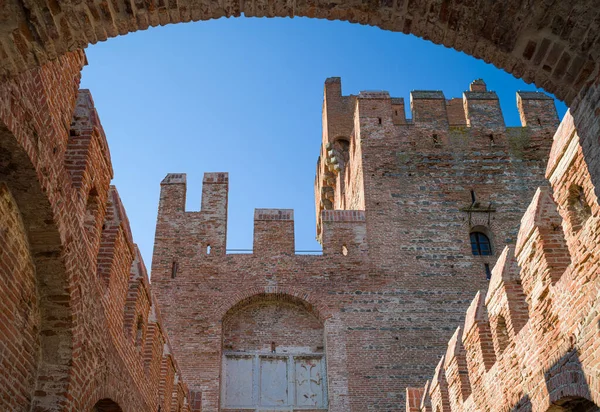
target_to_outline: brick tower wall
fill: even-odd
[[[519,94],[519,106],[527,126],[506,129],[495,92],[487,92],[484,82],[476,81],[461,99],[446,100],[441,92],[416,91],[411,94],[412,120],[404,116],[404,99],[390,98],[386,92],[363,92],[357,96],[342,96],[339,78],[326,81],[323,112],[323,139],[315,183],[317,234],[323,246],[323,256],[294,255],[292,210],[256,210],[253,254],[234,255],[220,249],[205,253],[206,214],[216,213],[212,207],[204,208],[204,197],[218,189],[204,183],[201,212],[184,212],[185,176],[170,185],[163,182],[151,276],[186,383],[202,396],[203,411],[220,411],[223,325],[232,316],[247,319],[265,319],[244,313],[274,300],[293,301],[323,322],[330,411],[400,409],[406,406],[404,387],[426,380],[435,364],[477,289],[487,289],[486,264],[492,269],[505,243],[515,242],[519,222],[537,186],[544,186],[544,166],[558,122],[555,109],[544,94]],[[472,256],[469,235],[473,227],[490,236],[494,253],[490,256]],[[278,329],[298,328],[298,317],[273,320]],[[225,186],[219,186],[219,199],[226,197]]]

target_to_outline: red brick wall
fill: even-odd
[[[0,342],[3,376],[0,380],[0,410],[65,411],[90,411],[95,404],[102,410],[155,411],[161,402],[160,387],[173,387],[175,375],[160,375],[160,365],[168,355],[168,341],[158,309],[150,310],[153,304],[146,272],[132,239],[127,219],[116,189],[109,187],[112,171],[106,140],[89,92],[78,90],[80,71],[86,59],[82,51],[62,56],[55,61],[0,84],[0,237],[2,258],[0,295],[2,335]],[[176,407],[188,411],[187,388],[179,379]],[[129,319],[139,319],[142,333],[137,345],[128,330]],[[163,411],[170,411],[172,398],[170,392]]]
[[[304,351],[314,353],[323,351],[324,341],[323,326],[317,318],[303,307],[274,300],[264,300],[256,303],[247,305],[228,313],[223,322],[223,350],[240,351],[270,351],[279,348],[308,348]]]
[[[0,282],[2,289],[0,304],[0,339],[1,367],[3,371],[0,377],[0,387],[5,388],[0,399],[0,410],[26,410],[31,402],[39,358],[40,344],[38,334],[40,330],[41,318],[36,285],[34,262],[30,254],[27,236],[18,207],[6,185],[0,184]]]
[[[600,208],[588,166],[585,161],[580,134],[590,132],[576,127],[569,112],[563,120],[555,136],[546,175],[552,187],[539,189],[523,218],[515,248],[506,248],[494,269],[487,296],[479,292],[467,312],[465,323],[457,331],[460,340],[450,342],[444,363],[436,371],[436,376],[446,376],[448,387],[432,385],[423,390],[420,411],[429,403],[442,411],[501,410],[517,409],[538,411],[555,410],[598,410],[600,403],[600,382],[597,377],[600,360],[598,353],[600,338],[600,303],[598,296],[600,265],[598,247],[600,236]],[[456,379],[456,373],[452,367],[460,358],[467,358],[467,367],[462,369],[467,380]],[[453,400],[463,386],[468,387],[472,395]],[[440,400],[449,393],[451,400],[448,404]],[[582,190],[577,192],[571,190],[575,186]],[[579,206],[574,211],[573,202]]]
[[[256,210],[254,253],[249,255],[207,254],[202,249],[210,232],[209,214],[226,215],[226,184],[204,184],[201,212],[185,212],[185,175],[168,175],[162,183],[152,270],[153,282],[184,378],[193,390],[202,392],[204,411],[219,411],[221,363],[227,311],[253,294],[268,299],[273,294],[292,294],[317,309],[324,328],[331,411],[400,409],[406,406],[404,387],[422,381],[433,372],[433,364],[460,322],[475,291],[487,288],[485,262],[492,268],[505,242],[516,242],[519,221],[537,186],[544,185],[545,158],[550,150],[550,139],[556,128],[556,114],[545,116],[546,124],[520,128],[505,128],[495,93],[480,88],[464,95],[465,119],[471,126],[450,126],[446,100],[441,92],[412,92],[413,121],[407,121],[394,112],[404,103],[383,92],[368,92],[355,96],[342,96],[340,79],[328,79],[325,86],[323,116],[323,139],[315,184],[318,236],[323,244],[324,256],[294,256],[292,211]],[[493,256],[472,256],[468,232],[475,227],[483,227],[490,233],[495,251]],[[255,318],[243,317],[246,326],[239,333],[252,333],[251,325],[267,328]],[[283,334],[281,320],[273,318],[268,324],[271,335]],[[548,108],[531,104],[525,118]],[[547,99],[543,94],[522,95],[522,101]],[[214,210],[203,199],[215,197],[220,199]],[[348,157],[339,138],[349,140]],[[478,204],[472,204],[470,189],[475,191]],[[177,262],[177,275],[172,279],[173,261]],[[456,367],[466,368],[466,360]]]

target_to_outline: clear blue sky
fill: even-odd
[[[492,66],[463,54],[411,36],[383,31],[377,28],[305,18],[275,19],[238,18],[160,27],[119,37],[86,49],[89,64],[83,71],[82,88],[90,88],[109,142],[115,174],[114,180],[128,213],[135,241],[141,248],[146,264],[150,268],[160,183],[168,172],[185,172],[188,178],[187,210],[199,210],[203,172],[228,171],[230,175],[228,248],[252,248],[253,208],[295,208],[296,249],[320,249],[315,239],[315,222],[313,183],[321,136],[321,113],[324,81],[327,77],[341,76],[344,94],[356,94],[362,90],[387,90],[395,97],[409,98],[409,91],[416,89],[443,90],[447,98],[459,97],[473,79],[482,78],[499,94],[506,123],[510,126],[520,125],[516,104],[515,91],[536,89]],[[565,114],[566,108],[560,101],[557,106],[560,118]]]

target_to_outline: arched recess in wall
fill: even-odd
[[[226,408],[264,408],[280,406],[321,409],[327,408],[328,403],[324,324],[311,310],[310,305],[300,299],[288,295],[276,294],[264,294],[246,300],[229,310],[222,320],[222,348],[223,358],[221,380],[221,407]]]
[[[39,311],[39,326],[37,326],[37,335],[30,338],[38,347],[37,382],[25,382],[34,388],[28,398],[32,404],[31,410],[42,404],[49,409],[60,409],[59,404],[64,404],[69,382],[69,371],[72,364],[72,314],[71,297],[69,293],[71,289],[66,268],[62,258],[62,244],[51,206],[41,187],[35,169],[28,156],[5,125],[0,122],[0,182],[10,191],[19,210],[25,232],[34,269]],[[38,312],[34,309],[30,316],[35,317]],[[24,300],[21,305],[31,304]],[[4,388],[0,387],[0,392],[4,392]]]
[[[123,412],[121,407],[115,402],[111,399],[105,398],[106,399],[102,399],[96,403],[91,412]]]

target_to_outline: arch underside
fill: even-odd
[[[6,186],[14,198],[19,211],[27,238],[35,275],[35,285],[40,316],[39,333],[39,360],[36,366],[37,378],[31,389],[33,409],[39,408],[64,406],[64,394],[69,384],[70,368],[72,364],[72,313],[66,268],[63,261],[61,240],[50,204],[39,184],[37,174],[28,156],[18,143],[10,131],[0,121],[0,183]]]
[[[0,75],[6,77],[43,64],[62,54],[116,36],[165,24],[241,16],[256,17],[305,17],[345,21],[375,26],[385,30],[411,34],[482,59],[528,82],[532,82],[570,103],[585,84],[596,77],[600,55],[600,37],[598,33],[598,17],[600,12],[594,0],[580,0],[572,2],[528,2],[506,1],[490,3],[486,0],[475,0],[467,4],[462,2],[413,0],[413,1],[388,0],[377,2],[349,1],[339,2],[295,0],[249,1],[180,0],[176,2],[159,0],[145,1],[60,1],[48,0],[34,3],[11,0],[4,3],[0,36]]]

